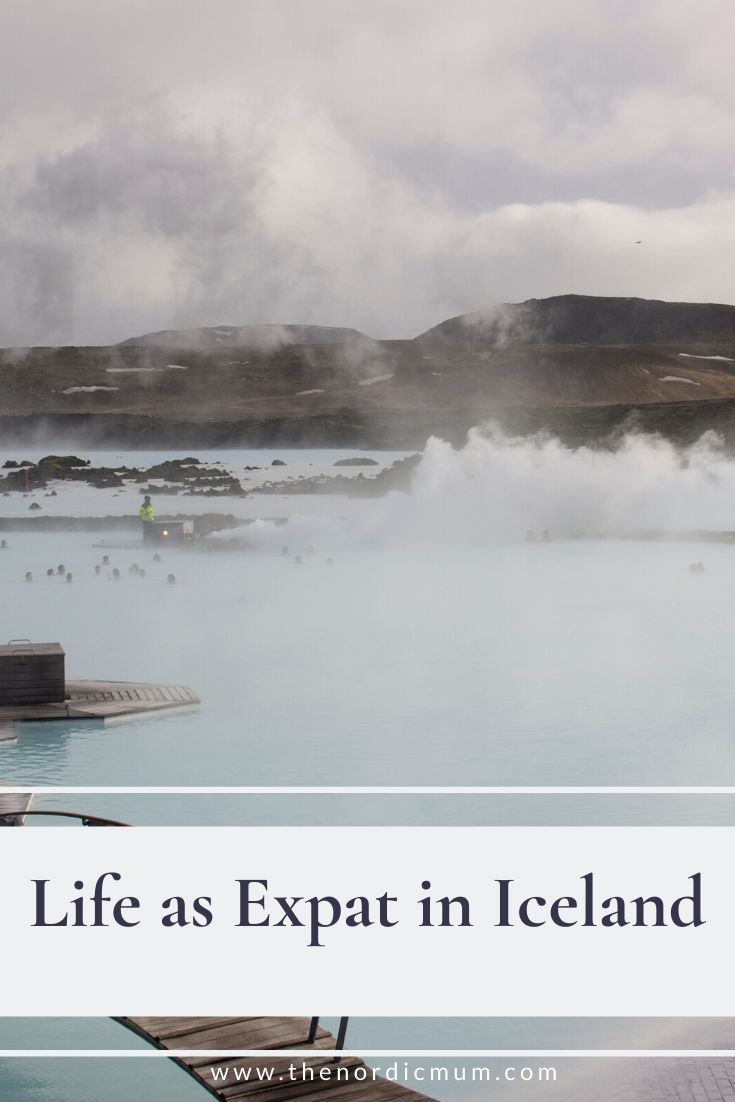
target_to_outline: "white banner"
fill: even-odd
[[[219,1015],[654,1016],[735,1016],[735,985],[729,982],[735,900],[732,869],[735,828],[105,828],[69,829],[1,828],[0,937],[3,949],[2,1015]]]

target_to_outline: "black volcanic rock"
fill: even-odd
[[[377,461],[368,457],[355,457],[351,458],[346,458],[335,461],[334,466],[339,467],[368,466],[377,466],[379,465]]]

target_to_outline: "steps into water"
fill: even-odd
[[[216,1098],[236,1102],[254,1097],[265,1102],[287,1102],[298,1099],[306,1102],[433,1102],[428,1097],[382,1077],[376,1077],[360,1058],[353,1056],[339,1057],[334,1036],[325,1029],[317,1028],[313,1043],[309,1041],[311,1019],[294,1017],[192,1018],[138,1017],[115,1019],[159,1049],[184,1050],[273,1051],[273,1058],[249,1056],[218,1059],[210,1055],[172,1058]],[[303,1049],[303,1058],[277,1056],[279,1049]],[[321,1069],[329,1069],[328,1078],[320,1078]],[[246,1069],[236,1076],[235,1069]],[[272,1069],[271,1078],[265,1074]]]

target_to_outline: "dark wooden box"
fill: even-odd
[[[65,698],[65,652],[59,643],[32,644],[18,641],[0,647],[0,706],[62,702]]]

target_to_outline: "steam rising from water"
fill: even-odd
[[[436,535],[440,524],[446,535],[471,540],[516,538],[529,528],[565,534],[617,534],[643,529],[735,528],[735,460],[725,454],[720,438],[710,431],[684,451],[661,438],[636,434],[627,434],[613,451],[584,447],[574,450],[552,437],[510,438],[496,431],[486,434],[473,430],[464,448],[456,450],[441,440],[431,439],[415,478],[413,500],[403,511],[406,526],[418,534]]]
[[[694,530],[735,530],[735,459],[725,453],[720,437],[709,431],[694,444],[681,450],[662,438],[638,434],[626,434],[614,449],[583,447],[574,449],[549,436],[509,437],[496,429],[470,431],[466,445],[458,449],[440,439],[431,437],[416,471],[411,495],[394,492],[340,518],[291,513],[288,529],[275,529],[264,521],[241,532],[248,545],[265,546],[298,538],[325,546],[472,545],[522,538],[530,528],[538,535],[546,528],[554,535],[624,535],[654,529],[679,532]]]

